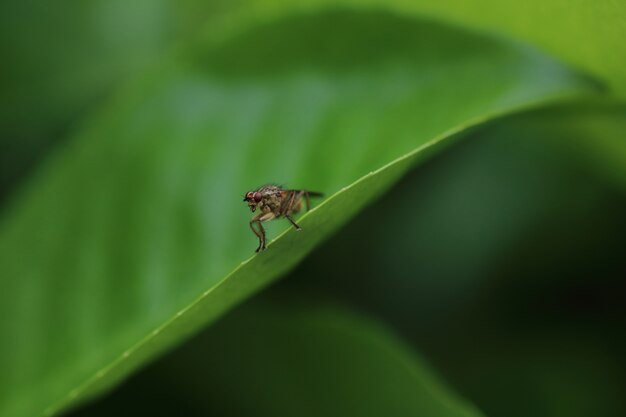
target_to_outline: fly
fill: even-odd
[[[307,212],[310,208],[310,197],[322,197],[322,193],[305,190],[285,189],[279,186],[271,185],[266,185],[254,191],[247,192],[244,196],[243,202],[247,202],[250,209],[253,213],[257,210],[261,211],[250,220],[250,227],[259,240],[259,245],[255,252],[258,252],[266,249],[266,235],[265,230],[262,225],[263,222],[283,217],[287,218],[296,230],[301,230],[301,228],[294,220],[292,215],[300,211],[304,202]]]

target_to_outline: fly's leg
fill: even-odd
[[[262,251],[266,249],[266,233],[260,221],[258,222],[257,222],[261,236],[261,238],[259,242],[259,245],[255,251],[256,252]]]
[[[302,192],[300,191],[291,190],[288,202],[283,211],[282,215],[287,218],[296,230],[301,230],[301,228],[294,220],[291,216],[291,212],[292,213],[296,204],[300,205]]]
[[[262,245],[264,241],[264,230],[261,225],[256,216],[253,220],[251,220],[249,224],[251,229],[255,235],[256,235],[259,240],[259,246],[256,250],[255,252],[258,252],[261,248]],[[258,224],[262,230],[258,231],[254,226],[254,224]]]
[[[285,216],[290,222],[294,227],[297,231],[301,230],[301,227],[296,223],[295,222],[292,217],[288,214],[285,215]]]
[[[303,193],[305,199],[306,209],[308,212],[310,209],[310,197],[309,192],[305,191]]]
[[[289,200],[285,210],[285,216],[287,216],[291,214],[293,210],[294,203],[296,202],[296,192],[291,190]]]
[[[271,211],[266,213],[260,213],[251,220],[250,225],[251,229],[253,230],[259,239],[259,245],[255,252],[262,251],[266,249],[266,234],[264,229],[261,223],[265,221],[273,219],[276,216]],[[253,224],[258,225],[258,232],[254,229]]]

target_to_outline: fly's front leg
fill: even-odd
[[[305,191],[303,193],[305,199],[306,209],[308,212],[310,209],[310,197],[309,192]]]
[[[259,246],[255,252],[258,252],[266,249],[266,235],[265,230],[262,225],[261,222],[273,219],[275,217],[274,213],[270,212],[260,213],[251,220],[250,226],[255,233],[259,239]],[[254,230],[253,224],[257,224],[259,229],[258,233]]]
[[[258,219],[262,214],[263,213],[258,213],[260,214],[256,216],[250,221],[249,225],[254,234],[256,235],[259,240],[259,245],[255,252],[257,252],[260,250],[264,241],[264,230],[260,223]],[[254,227],[255,223],[259,225],[260,229],[259,231]]]

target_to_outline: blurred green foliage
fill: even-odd
[[[128,388],[116,394],[117,398],[91,409],[83,410],[84,414],[130,416],[140,412],[155,415],[171,415],[179,407],[188,415],[202,415],[208,411],[215,415],[299,416],[340,416],[348,414],[375,416],[387,413],[398,416],[426,415],[475,417],[482,414],[446,391],[424,362],[381,326],[327,304],[305,299],[294,294],[256,301],[238,310],[156,367],[151,368],[130,383]],[[166,392],[185,392],[182,396],[161,402],[157,399],[148,405],[140,399],[149,394],[142,389],[151,385],[148,380],[158,380],[168,385],[159,388]],[[181,378],[181,376],[195,374],[195,378]]]
[[[282,275],[290,276],[134,377],[112,395],[76,411],[76,415],[339,415],[534,415],[626,415],[623,380],[625,263],[626,106],[620,102],[625,90],[623,5],[608,1],[499,3],[492,0],[298,2],[250,1],[200,3],[196,1],[80,2],[7,1],[0,5],[0,272],[0,416],[55,415],[104,393]],[[272,181],[324,191],[329,198],[299,221],[304,230],[296,234],[280,221],[269,225],[270,237],[279,236],[265,253],[250,258],[255,243],[240,195],[256,186]],[[440,382],[416,351],[420,351],[448,383]],[[352,306],[361,316],[325,304]],[[544,55],[523,42],[534,44],[555,56]],[[322,243],[354,217],[336,237]]]

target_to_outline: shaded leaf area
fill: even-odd
[[[106,105],[41,169],[3,219],[0,232],[0,263],[3,277],[0,295],[0,368],[4,370],[0,386],[1,414],[10,416],[50,414],[111,385],[149,359],[290,269],[322,240],[383,191],[439,143],[468,126],[513,110],[582,94],[588,88],[572,73],[531,50],[433,24],[380,13],[331,12],[283,19],[228,36],[206,49],[199,45],[187,59],[161,66]],[[288,232],[264,253],[249,260],[256,244],[241,197],[244,192],[268,180],[323,191],[331,196],[314,213],[301,219],[302,233]],[[287,226],[279,223],[270,228],[270,238]]]
[[[512,125],[506,127],[512,131],[519,130],[532,137],[540,135],[545,139],[544,143],[558,151],[564,152],[584,167],[589,175],[600,177],[613,184],[623,189],[626,185],[626,138],[622,133],[626,127],[626,105],[612,101],[594,101],[579,103],[554,108],[549,111],[533,114],[533,118],[512,119]]]
[[[164,416],[183,411],[186,416],[214,415],[227,416],[373,416],[379,415],[450,417],[483,415],[447,389],[430,370],[428,365],[382,326],[336,308],[313,302],[291,294],[278,297],[262,297],[235,310],[213,327],[135,377],[106,399],[73,413],[73,417],[106,415],[127,416],[145,413],[155,416]],[[153,395],[155,388],[164,395]]]
[[[623,352],[626,347],[625,264],[623,249],[626,245],[626,200],[621,183],[595,168],[604,157],[609,168],[618,159],[619,152],[606,153],[605,143],[619,143],[626,127],[619,106],[576,106],[553,108],[509,118],[481,130],[450,150],[412,172],[382,199],[354,219],[346,228],[298,266],[275,290],[296,289],[354,305],[384,319],[431,360],[442,375],[489,416],[612,416],[626,414]]]

